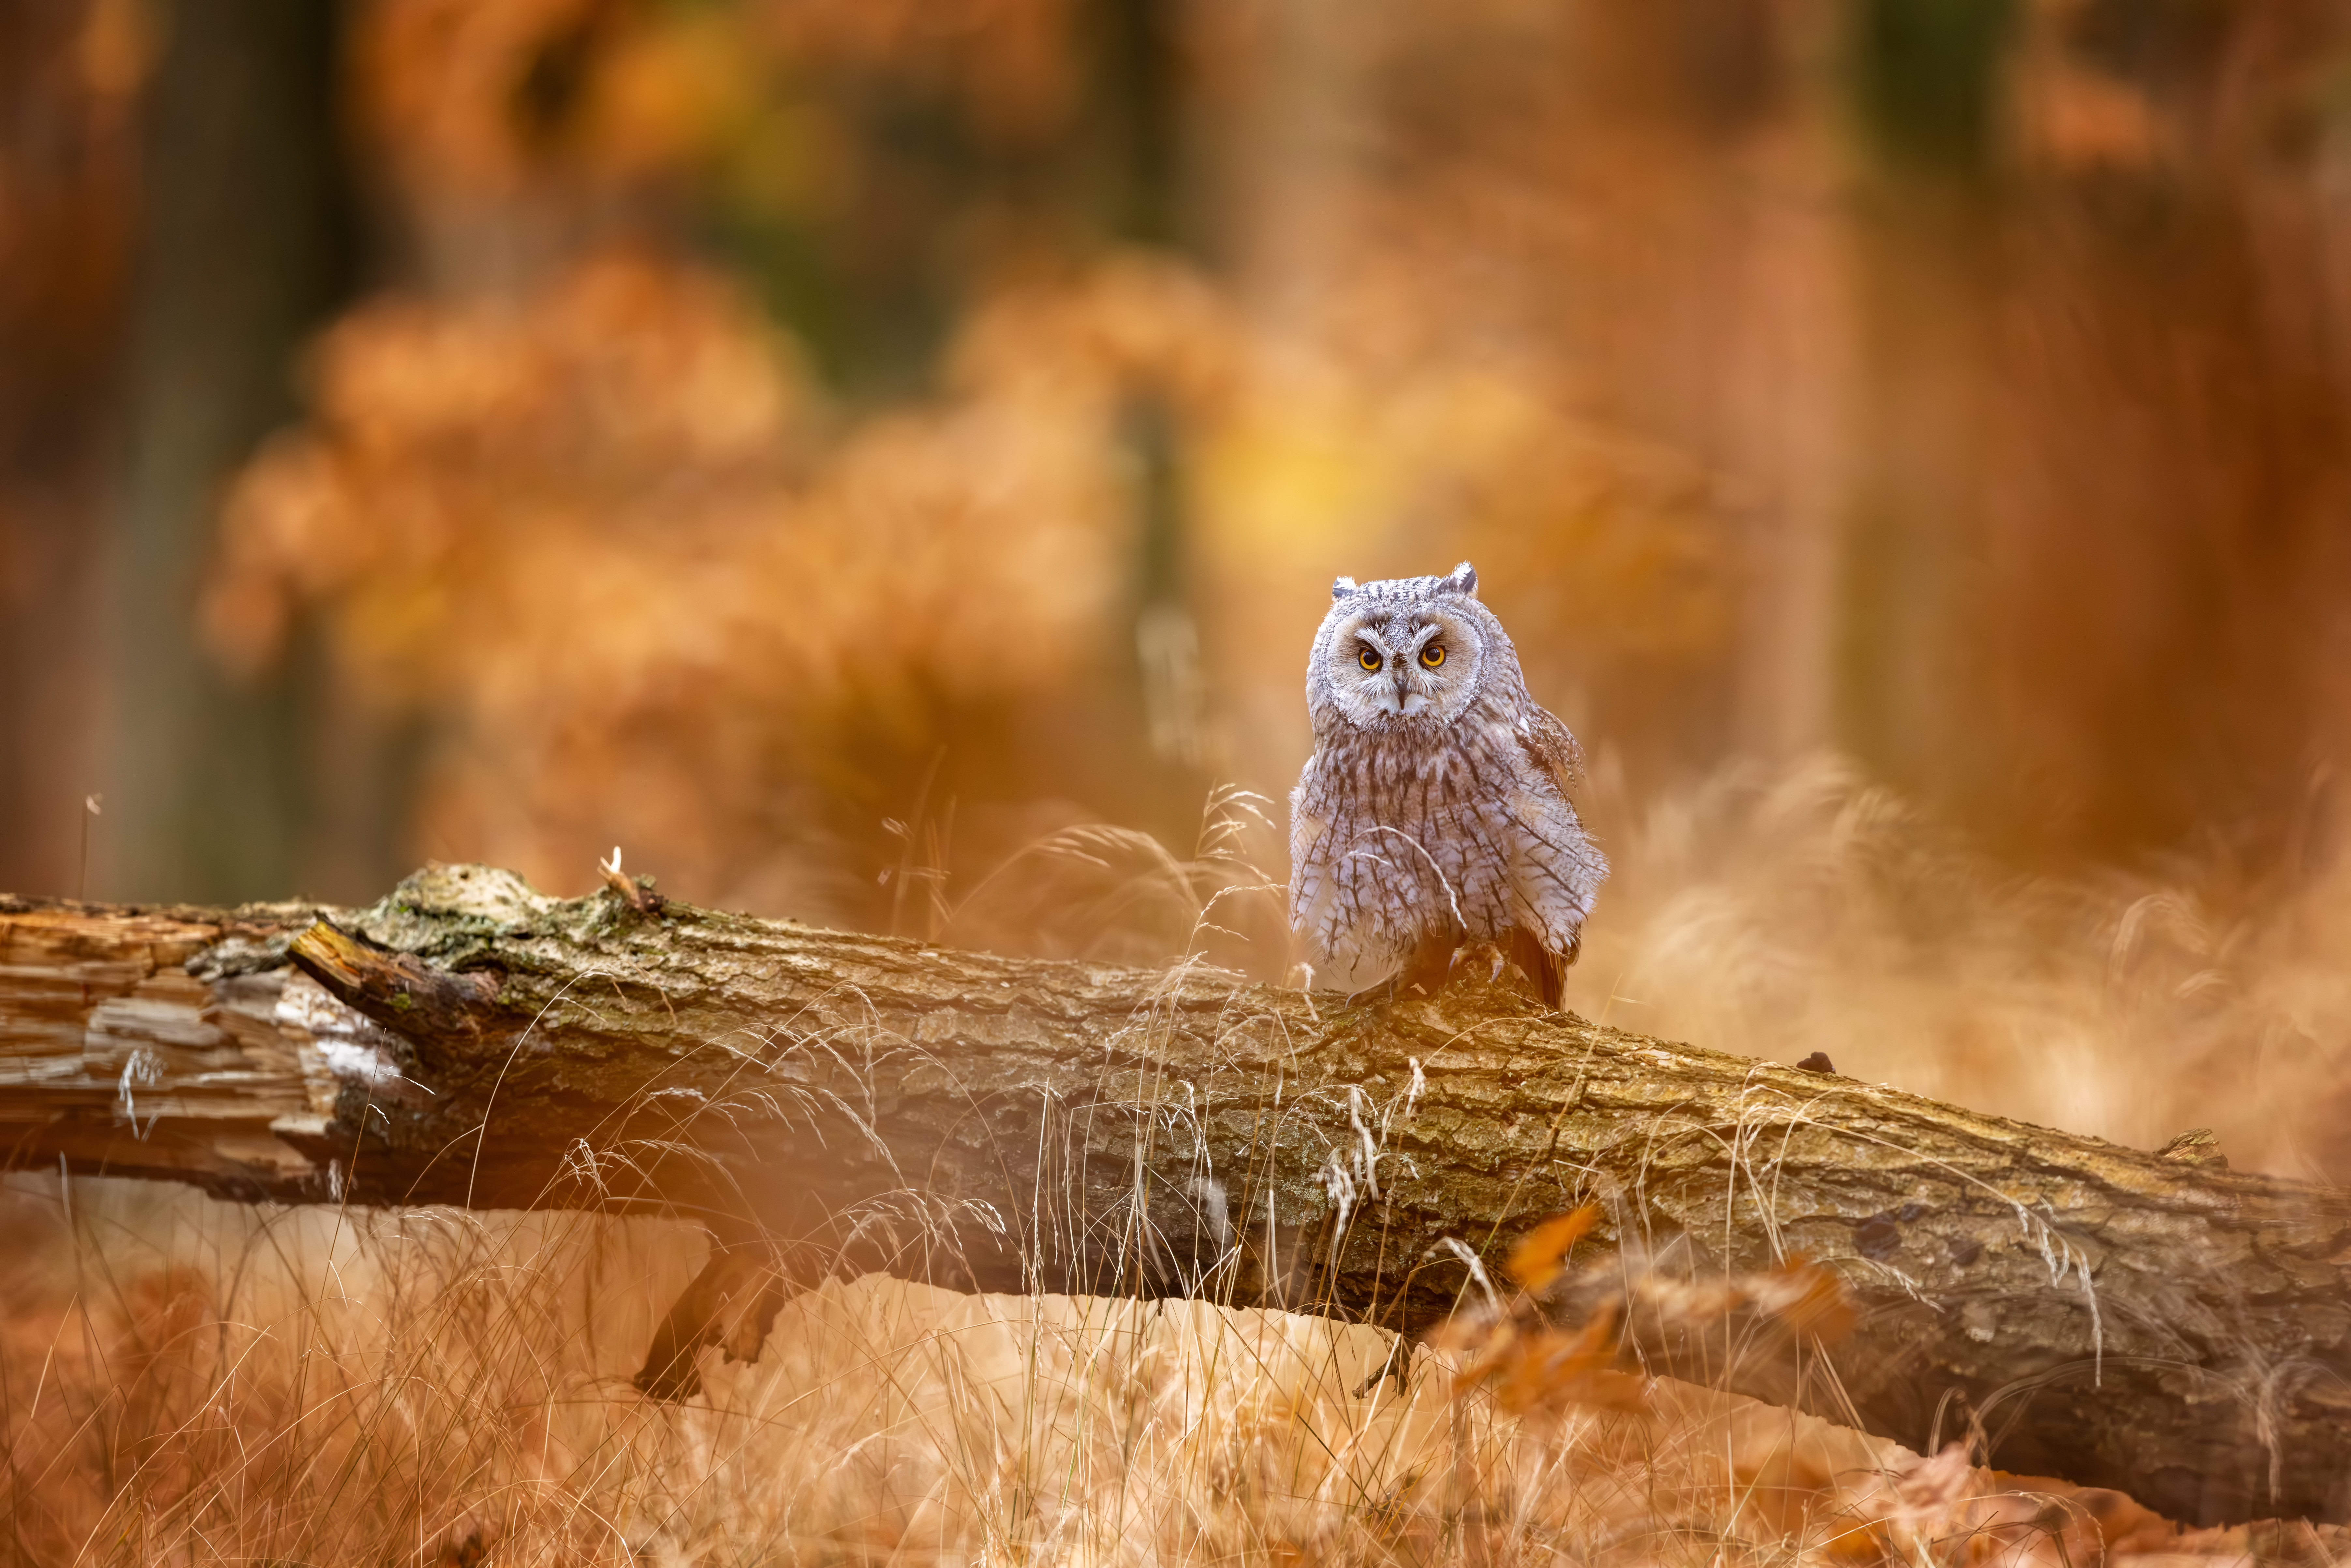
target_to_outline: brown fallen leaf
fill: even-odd
[[[1592,1230],[1600,1218],[1600,1205],[1590,1202],[1571,1212],[1541,1222],[1524,1235],[1511,1251],[1504,1267],[1510,1277],[1528,1291],[1541,1290],[1563,1272],[1566,1255],[1574,1243]]]

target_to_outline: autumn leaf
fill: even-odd
[[[1542,1221],[1527,1233],[1513,1249],[1505,1266],[1510,1276],[1528,1291],[1539,1291],[1562,1274],[1567,1253],[1573,1244],[1593,1229],[1601,1216],[1598,1204],[1587,1204],[1572,1212]]]
[[[1782,1268],[1749,1282],[1749,1295],[1757,1306],[1782,1321],[1794,1332],[1811,1333],[1826,1343],[1840,1340],[1855,1327],[1855,1311],[1843,1281],[1833,1271],[1799,1256]]]

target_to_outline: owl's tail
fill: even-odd
[[[1541,938],[1522,924],[1511,927],[1510,958],[1535,985],[1545,1006],[1557,1010],[1562,1004],[1567,968],[1574,963],[1580,948],[1580,938],[1571,942],[1564,953],[1554,953],[1544,946]]]

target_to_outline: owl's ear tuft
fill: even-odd
[[[1458,565],[1454,570],[1439,583],[1441,591],[1457,593],[1475,599],[1478,590],[1478,576],[1471,563],[1465,560]]]
[[[1344,598],[1356,591],[1358,585],[1355,580],[1349,576],[1340,575],[1334,580],[1332,591],[1332,597],[1334,601]]]

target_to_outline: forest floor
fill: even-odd
[[[260,1562],[461,1563],[1587,1563],[2083,1564],[2126,1560],[2332,1562],[2341,1546],[2297,1524],[2182,1532],[2119,1495],[1976,1469],[1963,1443],[1928,1458],[1818,1420],[1663,1378],[1602,1407],[1566,1401],[1512,1413],[1484,1392],[1459,1392],[1446,1355],[1420,1349],[1405,1388],[1375,1377],[1393,1343],[1383,1332],[1293,1314],[1192,1302],[969,1296],[876,1277],[826,1283],[787,1304],[756,1365],[708,1366],[701,1396],[675,1406],[643,1400],[628,1381],[658,1314],[701,1262],[704,1238],[688,1226],[580,1215],[249,1209],[152,1185],[16,1175],[0,1190],[0,1411],[8,1445],[8,1542],[15,1562],[46,1564]]]

